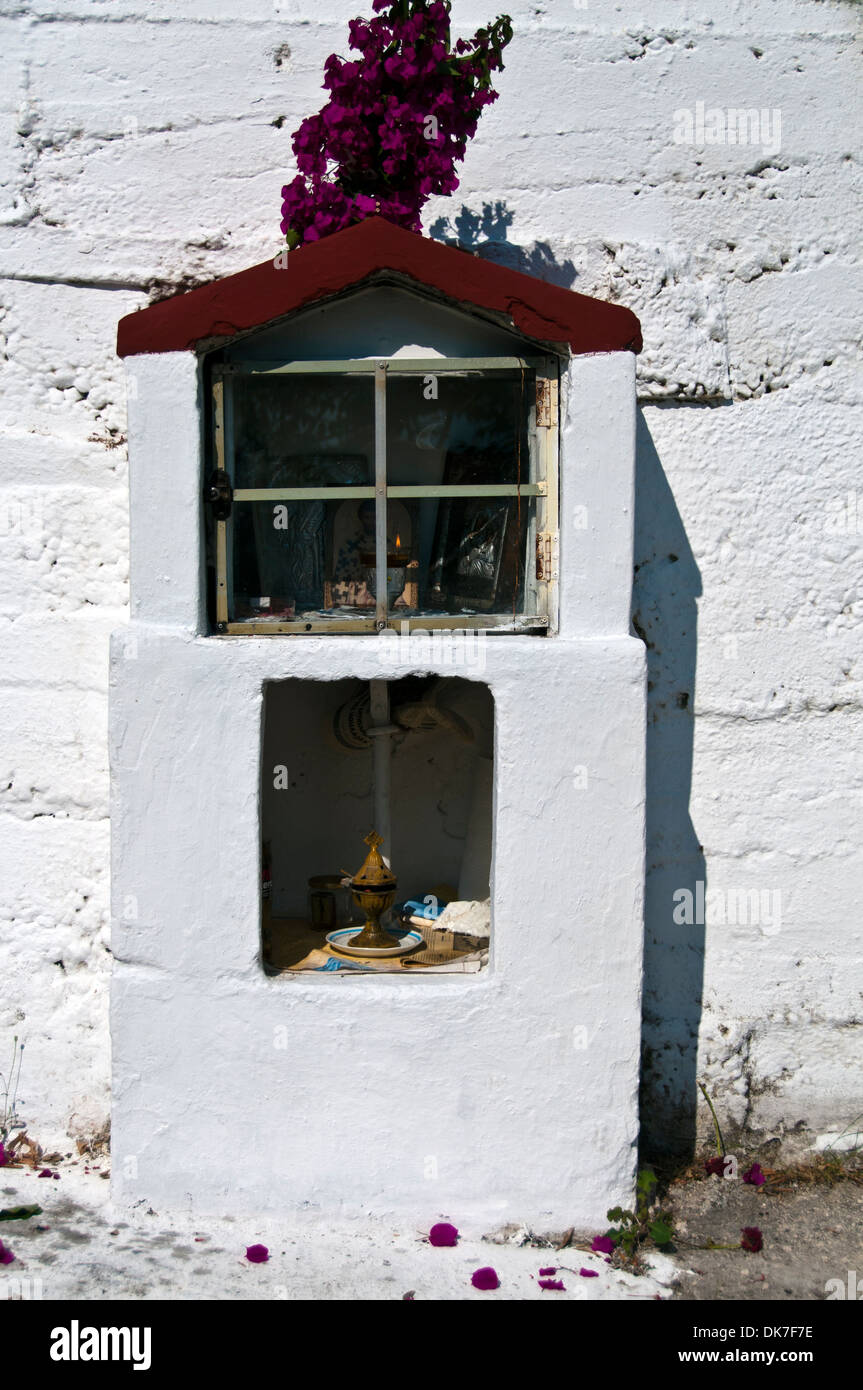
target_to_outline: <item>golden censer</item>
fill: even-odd
[[[380,916],[395,903],[397,879],[385,863],[378,848],[383,842],[382,837],[373,830],[364,840],[370,847],[368,856],[359,871],[349,882],[354,903],[362,910],[365,916],[365,926],[359,934],[351,938],[350,946],[352,951],[392,949],[395,943],[393,935],[387,932],[380,924]]]

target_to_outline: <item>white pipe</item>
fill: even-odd
[[[370,705],[372,724],[369,733],[374,738],[373,753],[373,786],[374,828],[382,838],[381,854],[387,866],[391,868],[391,768],[392,748],[391,735],[399,731],[390,721],[390,708],[388,682],[382,680],[370,680]]]

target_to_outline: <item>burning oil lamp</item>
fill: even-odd
[[[384,862],[378,847],[383,843],[382,837],[373,830],[364,840],[370,847],[368,857],[350,883],[353,900],[365,915],[365,925],[361,933],[351,939],[351,948],[353,952],[364,949],[380,950],[393,948],[395,938],[380,925],[380,916],[394,904],[397,885],[396,878]]]
[[[406,581],[406,567],[409,556],[401,544],[400,535],[396,534],[395,545],[392,551],[388,550],[386,561],[386,586],[388,608],[393,607],[396,601],[403,593]],[[361,561],[367,572],[367,586],[372,597],[377,597],[377,579],[376,558],[374,552],[366,552],[361,555]]]

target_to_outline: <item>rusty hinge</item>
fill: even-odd
[[[224,469],[215,469],[210,475],[204,490],[205,501],[212,505],[214,518],[220,521],[225,520],[230,516],[233,498],[233,491],[229,475]]]
[[[538,377],[536,381],[536,427],[554,427],[557,423],[557,383],[549,377]]]
[[[553,538],[551,532],[537,532],[536,541],[536,579],[548,581],[552,578],[553,558]]]

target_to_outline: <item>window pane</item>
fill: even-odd
[[[386,575],[376,575],[374,499],[326,497],[314,500],[235,501],[229,526],[229,618],[231,622],[375,618],[376,595],[385,584],[390,618],[450,616],[511,618],[536,612],[534,558],[538,500],[525,494],[500,497],[388,498]],[[390,374],[387,380],[387,480],[390,487],[525,485],[537,479],[530,422],[535,396],[535,373],[506,370],[487,374],[422,376]],[[306,373],[230,377],[227,424],[232,433],[234,488],[319,488],[372,487],[374,482],[374,385],[372,376]]]
[[[462,485],[515,484],[532,481],[528,428],[529,406],[535,398],[534,372],[506,371],[483,376],[390,376],[387,383],[387,428],[388,482],[392,485]],[[418,588],[407,591],[421,613],[516,615],[525,611],[524,581],[526,544],[536,502],[529,498],[474,498],[433,499],[402,502],[410,517],[411,555],[417,566]]]
[[[236,503],[233,512],[233,561],[234,619],[261,618],[288,619],[309,609],[318,610],[324,605],[324,580],[326,503],[314,502],[264,503]]]
[[[452,376],[390,375],[387,384],[387,429],[388,483],[401,485],[514,483],[529,480],[528,417],[530,404],[535,398],[535,374],[530,370],[498,372],[488,375]]]
[[[279,621],[325,614],[344,618],[374,616],[376,600],[375,545],[375,503],[371,500],[331,500],[235,503],[232,514],[233,538],[233,621],[271,619]],[[405,508],[392,503],[387,586],[390,608],[400,613],[417,604],[417,567],[411,565],[411,523]]]
[[[432,536],[428,562],[421,566],[420,605],[424,611],[468,615],[525,613],[525,559],[531,520],[534,515],[535,499],[523,498],[451,498],[423,502],[420,507],[420,536]]]
[[[323,615],[345,618],[374,616],[376,588],[373,501],[360,500],[306,501],[235,503],[232,515],[233,621],[272,619],[278,621]],[[423,615],[515,615],[525,611],[525,558],[534,503],[532,498],[459,498],[388,502],[387,587],[388,610],[395,618]],[[423,535],[431,539],[423,552]]]
[[[234,450],[234,488],[369,485],[374,479],[374,448],[373,380],[365,377],[318,374],[231,377]]]

